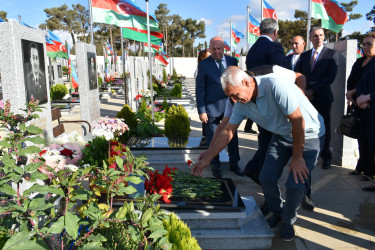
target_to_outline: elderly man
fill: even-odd
[[[224,55],[224,40],[220,37],[213,37],[210,41],[210,49],[211,55],[198,64],[198,73],[196,79],[196,101],[200,120],[204,124],[208,146],[210,145],[215,131],[220,122],[223,118],[227,98],[222,88],[221,89],[220,77],[227,66],[237,65],[237,59],[226,55]],[[235,172],[238,175],[243,176],[241,169],[238,166],[239,157],[238,140],[237,134],[235,134],[228,147],[230,166],[230,170]],[[213,175],[218,178],[222,176],[221,172],[219,156],[217,154],[211,161]]]
[[[297,210],[300,205],[306,189],[305,183],[316,163],[319,155],[320,147],[324,140],[324,126],[323,119],[292,80],[282,74],[270,74],[263,76],[251,77],[238,67],[229,67],[224,73],[221,80],[224,91],[235,103],[229,123],[222,131],[215,142],[204,155],[202,159],[194,165],[191,171],[194,175],[199,175],[213,157],[224,148],[238,128],[242,120],[249,117],[261,126],[273,133],[266,155],[265,161],[260,176],[260,180],[265,197],[272,214],[267,221],[271,228],[282,222],[280,234],[283,241],[291,241],[295,235],[293,224],[297,218]],[[286,185],[286,194],[285,205],[282,201],[278,182],[284,167],[290,160],[289,175]]]
[[[285,57],[284,64],[284,66],[288,69],[294,70],[294,69],[296,65],[299,60],[301,53],[304,51],[305,43],[304,39],[300,36],[294,36],[292,39],[291,43],[292,45],[292,49],[293,53]]]

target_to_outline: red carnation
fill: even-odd
[[[65,156],[68,157],[72,157],[74,153],[73,152],[72,150],[65,148],[64,149],[60,151],[60,154]]]
[[[41,156],[47,152],[47,150],[42,150],[39,154],[39,156]]]
[[[187,161],[188,166],[192,166],[190,165],[194,163],[190,160]]]

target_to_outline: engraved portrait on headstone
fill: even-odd
[[[88,64],[89,85],[89,89],[92,90],[97,88],[97,81],[96,64],[96,54],[92,52],[87,52]]]
[[[57,65],[58,77],[58,78],[62,78],[63,77],[62,70],[62,65]]]
[[[51,87],[54,83],[55,79],[54,78],[54,69],[53,65],[49,65],[48,67],[49,73],[49,87]]]
[[[39,104],[47,103],[48,99],[47,92],[44,55],[43,44],[27,40],[21,39],[21,43],[23,58],[23,62],[25,85],[27,102],[29,102],[33,97],[37,100],[39,100]]]

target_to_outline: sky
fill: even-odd
[[[260,21],[260,0],[197,0],[168,0],[149,0],[149,12],[153,14],[160,3],[166,3],[171,15],[178,14],[184,19],[191,18],[204,21],[206,24],[206,38],[202,39],[197,39],[196,43],[204,43],[214,36],[222,36],[229,45],[230,19],[238,31],[244,33],[245,37],[238,46],[239,49],[246,46],[246,7],[249,6],[252,15]],[[80,4],[88,7],[88,0],[0,0],[0,11],[6,11],[8,14],[7,19],[18,19],[18,15],[21,15],[22,21],[31,26],[37,27],[46,20],[45,8],[58,7],[66,3],[71,8],[72,4]],[[375,3],[373,0],[358,0],[358,5],[354,8],[353,13],[360,13],[364,16],[357,20],[347,22],[344,26],[343,35],[349,34],[355,31],[359,31],[362,33],[368,32],[373,25],[372,21],[367,21],[365,16],[373,7]],[[266,0],[276,10],[278,18],[282,20],[294,20],[294,13],[295,9],[303,10],[307,12],[308,8],[308,0]],[[69,34],[57,32],[62,40],[67,39],[70,44],[72,39]],[[146,10],[146,1],[135,0],[136,4]],[[338,2],[349,2],[349,0],[342,0]]]

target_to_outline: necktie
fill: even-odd
[[[310,63],[311,65],[311,71],[312,71],[315,65],[318,53],[318,52],[319,51],[315,50],[312,58],[311,59]]]
[[[219,69],[222,74],[225,70],[225,69],[222,63],[223,60],[217,60],[217,61],[219,65]]]

